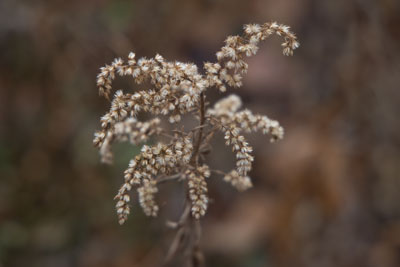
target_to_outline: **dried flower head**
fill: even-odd
[[[277,121],[270,119],[266,116],[254,114],[248,110],[240,110],[242,103],[239,96],[231,95],[218,101],[212,108],[206,109],[205,98],[206,90],[213,87],[224,93],[228,87],[242,87],[242,79],[248,68],[245,58],[257,54],[259,43],[273,34],[284,37],[282,45],[284,55],[292,55],[294,50],[299,46],[296,37],[287,26],[273,22],[261,25],[255,24],[244,25],[244,36],[229,36],[225,41],[225,45],[216,54],[217,61],[204,63],[204,73],[199,72],[198,67],[192,63],[172,62],[166,60],[158,54],[153,58],[143,58],[137,59],[134,53],[129,54],[127,60],[116,59],[109,65],[103,67],[97,77],[97,84],[100,94],[110,99],[112,92],[112,84],[116,76],[131,76],[138,85],[146,81],[150,82],[153,88],[134,92],[116,91],[111,102],[111,108],[101,119],[101,130],[95,133],[94,145],[99,148],[102,161],[111,164],[113,156],[111,147],[114,142],[129,142],[139,146],[153,137],[162,135],[170,138],[169,142],[152,145],[143,145],[140,153],[131,160],[124,174],[124,181],[115,198],[117,202],[116,207],[120,225],[125,222],[130,212],[130,190],[136,188],[140,205],[147,216],[156,216],[159,210],[155,197],[160,183],[172,180],[178,180],[186,183],[188,203],[192,215],[196,220],[205,215],[209,202],[207,187],[207,180],[211,173],[202,156],[205,149],[216,131],[223,131],[226,145],[231,147],[236,156],[236,166],[230,173],[215,171],[216,174],[223,174],[223,179],[240,191],[250,188],[253,183],[248,175],[251,170],[253,161],[252,148],[242,134],[260,131],[264,134],[269,134],[271,142],[283,138],[284,131]],[[170,131],[162,127],[160,116],[168,116],[168,121],[173,125],[181,120],[183,114],[191,114],[199,120],[199,126],[189,131],[174,129]],[[146,112],[156,116],[148,121],[140,121],[136,118],[139,112]]]

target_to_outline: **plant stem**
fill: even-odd
[[[197,140],[193,150],[193,152],[190,164],[193,165],[197,165],[198,163],[198,156],[201,143],[202,139],[203,131],[203,126],[205,122],[205,97],[203,91],[200,95],[200,123],[198,127],[199,128],[198,133]]]
[[[192,267],[204,266],[204,257],[199,246],[199,244],[201,233],[201,228],[200,221],[190,216],[191,204],[188,188],[186,186],[186,195],[185,208],[178,222],[172,224],[178,229],[165,259],[165,264],[169,264],[179,251],[182,251],[185,266]],[[205,126],[205,98],[204,93],[200,93],[200,108],[199,112],[200,118],[200,124],[193,130],[197,131],[197,137],[190,162],[190,165],[194,168],[198,165],[200,148],[203,140],[203,130]],[[161,181],[173,179],[177,179],[173,176],[162,179]]]

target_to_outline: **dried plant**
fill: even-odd
[[[130,53],[126,62],[119,58],[110,65],[103,66],[97,78],[97,84],[100,94],[110,99],[112,83],[116,76],[131,76],[138,85],[146,81],[150,82],[154,88],[125,94],[122,90],[116,91],[109,111],[101,119],[101,130],[95,133],[94,145],[99,148],[102,161],[111,164],[113,156],[111,148],[113,142],[127,141],[138,146],[153,136],[164,136],[169,138],[169,142],[157,144],[153,146],[143,145],[140,153],[131,160],[124,174],[124,182],[116,196],[116,208],[120,225],[126,221],[130,212],[130,192],[133,187],[137,189],[140,205],[147,216],[157,216],[159,209],[154,197],[158,190],[158,185],[163,182],[175,180],[185,182],[187,197],[185,208],[179,221],[168,225],[178,229],[175,239],[171,246],[167,258],[168,262],[176,253],[185,246],[187,257],[193,264],[201,265],[202,257],[198,247],[199,233],[199,224],[198,219],[205,215],[209,202],[207,190],[207,180],[212,172],[218,175],[223,175],[223,179],[241,191],[250,188],[252,184],[249,174],[253,163],[252,148],[242,134],[258,131],[270,135],[272,142],[283,137],[284,131],[278,122],[262,115],[256,115],[248,110],[239,111],[242,104],[239,96],[231,95],[215,103],[214,107],[206,109],[206,89],[213,87],[224,93],[227,87],[242,87],[242,79],[248,68],[245,58],[256,54],[259,42],[274,34],[284,37],[283,55],[291,55],[299,45],[295,35],[289,31],[289,27],[274,23],[257,24],[245,25],[243,36],[229,36],[225,41],[225,45],[216,53],[217,59],[216,63],[204,62],[204,73],[200,73],[196,65],[188,63],[166,61],[160,54],[151,59],[141,58],[137,60],[134,53]],[[204,161],[204,153],[208,148],[210,140],[217,131],[222,131],[225,137],[226,145],[231,147],[236,155],[236,168],[228,173],[210,170]],[[157,117],[145,122],[136,120],[138,113],[143,111],[158,116],[168,116],[170,123],[176,126],[184,114],[190,114],[199,120],[199,125],[193,129],[186,131],[177,128],[170,130],[161,127],[161,119]]]

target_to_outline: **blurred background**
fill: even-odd
[[[203,225],[202,247],[205,253],[207,266],[306,266],[310,267],[365,266],[400,266],[400,37],[400,2],[396,0],[321,1],[317,0],[279,1],[265,0],[201,0],[127,1],[119,0],[63,1],[1,0],[0,8],[0,266],[83,266],[160,266],[174,232],[165,228],[165,220],[177,219],[182,207],[182,196],[176,184],[164,185],[158,197],[163,213],[156,219],[146,218],[136,203],[127,224],[118,226],[113,198],[123,180],[123,171],[138,148],[124,144],[117,147],[115,164],[111,166],[100,165],[98,152],[92,145],[93,132],[100,128],[99,119],[109,108],[109,103],[98,95],[95,82],[99,67],[133,51],[139,56],[153,57],[157,52],[170,60],[196,62],[213,61],[226,36],[240,33],[243,24],[275,21],[290,25],[302,45],[291,58],[282,56],[279,38],[274,37],[264,43],[256,56],[248,60],[249,72],[240,90],[227,90],[243,97],[245,107],[279,120],[286,130],[284,141],[271,144],[261,135],[249,136],[256,158],[252,174],[254,188],[241,194],[215,176],[209,180],[210,194],[213,199]],[[226,172],[234,166],[230,149],[225,147],[220,135],[208,160]],[[128,78],[117,82],[120,88],[138,90]],[[224,95],[212,91],[208,99],[212,104]]]

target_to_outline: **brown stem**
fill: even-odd
[[[165,259],[164,264],[169,264],[179,251],[181,251],[184,258],[185,266],[199,267],[204,265],[204,258],[199,246],[200,237],[201,235],[201,228],[200,221],[190,216],[191,204],[188,188],[186,186],[186,201],[184,210],[178,222],[169,222],[170,226],[177,229],[175,236]],[[198,132],[190,162],[190,165],[195,168],[198,165],[200,148],[203,140],[203,130],[205,127],[205,98],[204,93],[200,93],[200,125],[193,129],[193,130]],[[163,179],[166,180],[170,180],[170,176]],[[176,179],[175,177],[171,176],[171,179]]]
[[[177,228],[177,231],[168,251],[166,258],[165,256],[164,265],[168,265],[171,261],[176,255],[182,247],[187,237],[185,236],[188,234],[186,229],[187,227],[188,220],[190,216],[190,211],[191,207],[190,202],[186,200],[184,210],[179,219],[178,222],[174,223],[174,228]]]
[[[160,177],[156,180],[157,184],[159,184],[170,181],[174,180],[178,180],[182,178],[182,173],[179,173],[174,175],[168,176],[164,176]]]
[[[193,241],[192,247],[193,245],[192,252],[192,257],[191,262],[192,260],[192,266],[196,267],[200,267],[204,266],[205,259],[203,253],[200,248],[201,227],[199,220],[194,219],[192,227],[195,228],[191,231],[193,231],[193,239],[192,243]]]
[[[205,122],[205,112],[204,95],[203,91],[200,95],[200,121],[198,135],[196,143],[194,147],[192,156],[190,164],[193,166],[193,165],[197,165],[198,161],[198,157],[199,149],[201,144],[203,132],[203,126]]]

